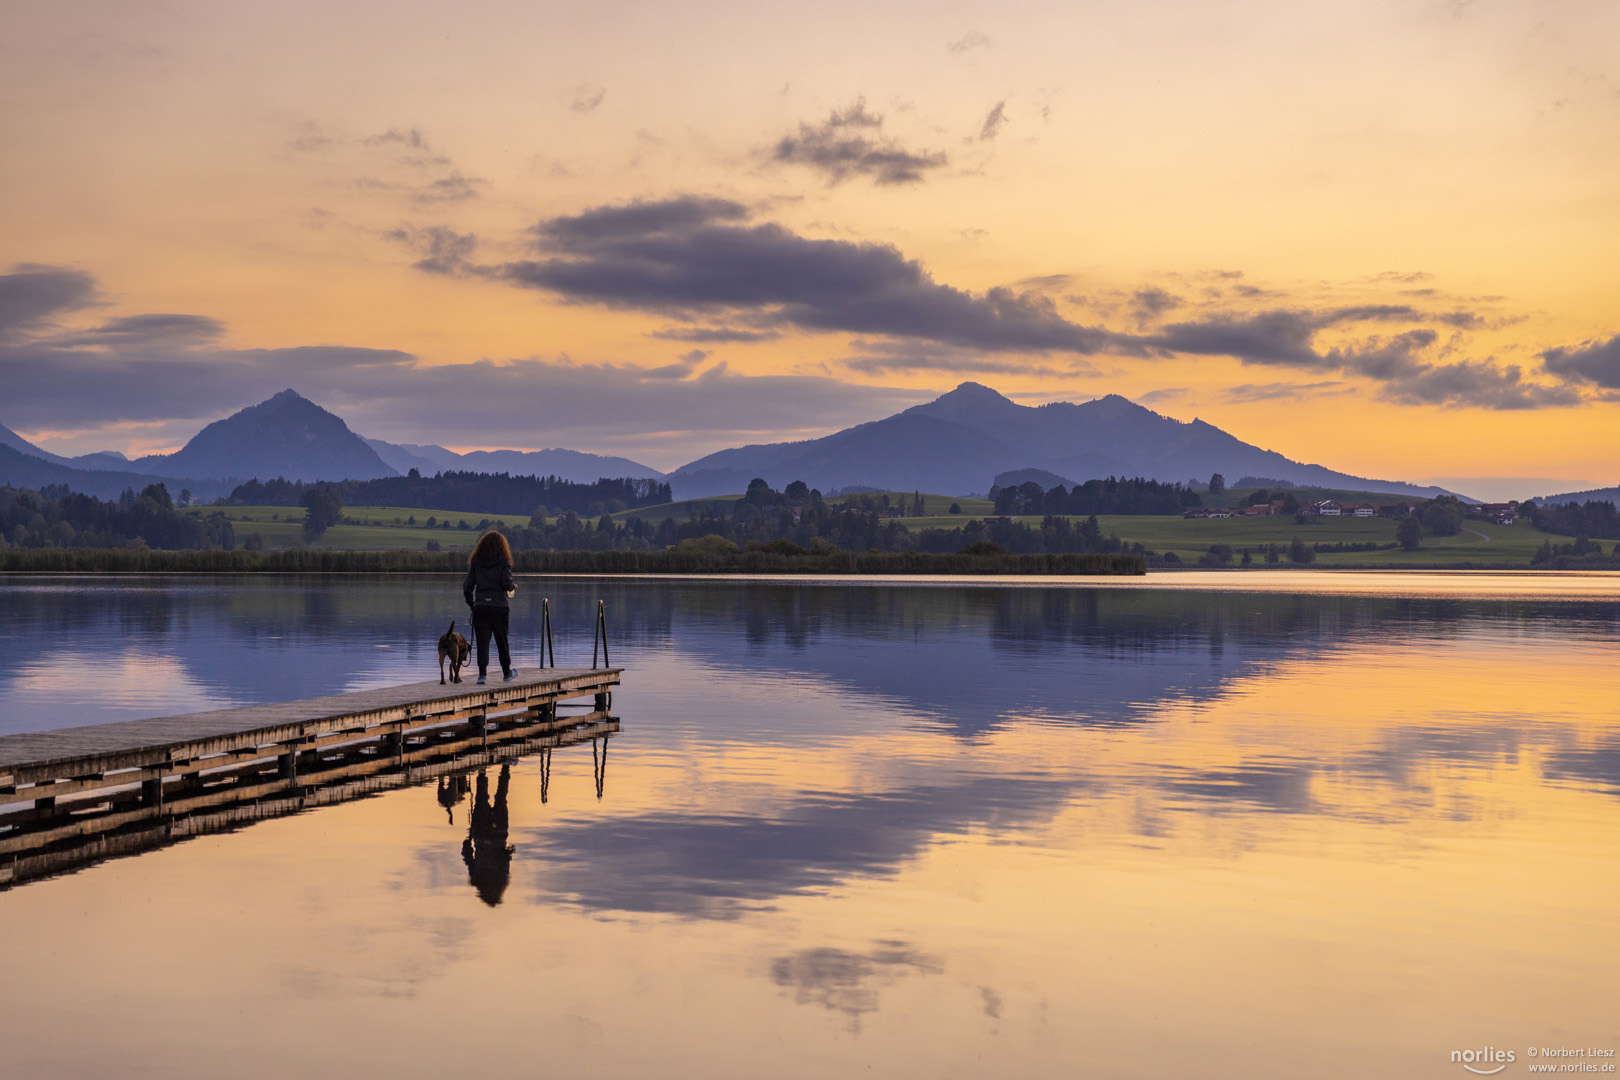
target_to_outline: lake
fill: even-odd
[[[551,598],[563,666],[587,664],[597,599],[608,611],[613,664],[625,668],[599,796],[591,747],[557,750],[544,789],[538,757],[471,774],[459,790],[425,784],[259,823],[0,891],[0,1074],[19,1077],[420,1076],[536,1077],[1261,1077],[1466,1076],[1453,1051],[1512,1050],[1507,1076],[1526,1072],[1530,1047],[1620,1049],[1615,973],[1620,970],[1620,575],[1402,575],[1260,572],[1061,582],[520,579],[512,632],[519,663],[535,662],[540,596]],[[434,677],[436,636],[464,613],[454,578],[360,577],[54,579],[0,580],[0,734],[320,695]],[[494,805],[510,819],[501,875],[475,882],[468,829]]]

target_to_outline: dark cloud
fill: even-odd
[[[961,54],[975,50],[989,48],[993,43],[991,38],[977,30],[970,30],[960,38],[947,43],[946,48],[952,54]]]
[[[326,346],[242,350],[218,349],[212,340],[224,329],[214,319],[188,315],[140,315],[121,318],[67,336],[37,316],[94,295],[94,282],[85,275],[70,289],[56,288],[56,303],[15,307],[40,332],[13,342],[0,341],[0,422],[36,430],[84,429],[120,422],[179,425],[188,420],[212,420],[291,386],[345,417],[365,435],[409,442],[496,442],[518,447],[535,446],[537,438],[594,450],[686,458],[733,443],[755,441],[762,431],[819,432],[873,420],[926,400],[926,392],[854,385],[823,376],[737,376],[719,364],[691,379],[702,350],[688,351],[677,364],[650,369],[630,365],[578,364],[562,358],[431,365],[397,350]]]
[[[694,349],[679,357],[675,363],[645,370],[641,376],[645,379],[686,379],[691,376],[697,365],[711,354],[703,350]]]
[[[907,259],[892,246],[836,240],[810,240],[775,224],[747,224],[747,209],[726,200],[686,197],[660,202],[601,208],[540,223],[532,231],[543,258],[477,271],[522,286],[546,290],[573,301],[686,315],[696,313],[746,316],[753,325],[898,336],[990,351],[1064,351],[1088,354],[1109,346],[1133,348],[1110,333],[1072,323],[1059,314],[1053,301],[1038,293],[995,288],[978,295],[935,282],[916,261]]]
[[[1590,383],[1606,389],[1620,389],[1620,334],[1604,342],[1589,341],[1575,348],[1553,348],[1540,353],[1544,370],[1568,381]]]
[[[1060,290],[1068,286],[1073,279],[1071,275],[1065,274],[1049,274],[1028,277],[1019,280],[1015,284],[1021,287],[1037,291],[1053,291]]]
[[[1250,403],[1270,400],[1306,397],[1345,389],[1347,384],[1334,380],[1303,383],[1279,382],[1261,384],[1246,384],[1228,389],[1224,394],[1225,400],[1234,403]]]
[[[478,239],[475,234],[462,234],[441,226],[421,228],[406,226],[387,233],[388,238],[404,243],[423,257],[412,265],[416,268],[431,273],[454,275],[464,272],[477,249]]]
[[[1380,398],[1402,404],[1447,405],[1472,406],[1500,410],[1519,410],[1580,405],[1586,399],[1574,388],[1525,383],[1519,365],[1496,366],[1487,362],[1465,362],[1440,365],[1420,365],[1417,369],[1391,376],[1379,392]]]
[[[1332,367],[1331,363],[1315,351],[1312,344],[1315,333],[1324,324],[1306,312],[1279,310],[1241,316],[1219,316],[1201,321],[1169,324],[1148,340],[1166,352],[1193,355],[1230,355],[1250,364],[1273,364],[1318,369]]]
[[[797,135],[784,136],[773,149],[773,157],[777,162],[804,165],[822,173],[830,184],[837,184],[855,176],[869,176],[879,185],[907,184],[920,181],[926,171],[943,167],[948,164],[948,156],[941,152],[916,152],[905,149],[894,139],[882,135],[882,116],[868,111],[863,97],[841,112],[836,110],[820,125],[800,123]]]
[[[316,346],[287,349],[232,351],[193,350],[180,354],[128,350],[0,349],[0,422],[11,424],[26,416],[31,427],[81,427],[123,420],[213,419],[291,386],[344,416],[355,429],[369,436],[407,442],[496,443],[518,447],[561,444],[602,451],[666,452],[686,460],[699,443],[704,450],[757,439],[758,432],[834,429],[878,418],[927,399],[928,393],[849,385],[839,380],[805,376],[742,376],[717,367],[687,381],[693,365],[648,369],[627,365],[586,365],[551,359],[424,366],[409,354],[388,350]]]
[[[1131,308],[1139,324],[1155,321],[1167,312],[1183,305],[1184,301],[1179,297],[1155,287],[1139,290],[1133,295]]]
[[[978,141],[993,141],[999,134],[1006,122],[1005,109],[1005,101],[1000,101],[990,111],[983,122],[978,137]]]
[[[1584,398],[1572,389],[1526,382],[1520,368],[1482,362],[1437,363],[1438,326],[1463,329],[1480,323],[1480,316],[1464,309],[1432,313],[1410,304],[1361,304],[1318,309],[1280,308],[1167,323],[1150,332],[1124,333],[1070,321],[1042,290],[1067,285],[1062,275],[1030,280],[1022,291],[1000,286],[975,295],[940,283],[891,245],[809,239],[773,223],[755,223],[750,208],[725,198],[685,197],[602,207],[541,222],[530,230],[539,258],[497,266],[465,267],[464,272],[554,293],[568,301],[659,312],[682,319],[715,318],[747,325],[746,336],[788,327],[811,332],[845,332],[893,340],[858,342],[847,367],[864,374],[896,371],[1044,375],[1076,374],[1093,370],[1079,361],[1061,367],[1035,359],[1006,360],[1005,354],[1232,356],[1244,364],[1289,367],[1322,374],[1345,373],[1377,381],[1382,398],[1400,403],[1472,406],[1501,410],[1576,405]],[[1187,302],[1162,288],[1148,287],[1128,296],[1139,331]],[[701,330],[667,329],[656,333],[677,340],[717,340]],[[1321,332],[1361,336],[1327,350],[1316,343]],[[1550,370],[1580,362],[1557,352],[1547,354]],[[1367,335],[1382,324],[1397,332]]]
[[[1519,365],[1497,366],[1488,362],[1430,363],[1421,357],[1439,338],[1433,330],[1419,328],[1386,338],[1373,338],[1354,348],[1334,349],[1325,358],[1342,370],[1381,382],[1379,397],[1402,404],[1474,406],[1498,410],[1512,410],[1579,405],[1583,397],[1571,388],[1524,383]]]
[[[207,343],[223,335],[225,326],[217,320],[204,316],[181,314],[144,314],[112,319],[84,335],[71,339],[71,343],[105,346],[158,345],[185,348]]]
[[[1280,309],[1239,316],[1218,316],[1201,321],[1170,324],[1140,340],[1168,354],[1232,356],[1245,364],[1292,367],[1315,372],[1342,372],[1378,381],[1380,398],[1402,404],[1445,405],[1510,410],[1579,405],[1585,398],[1574,389],[1524,382],[1522,369],[1515,365],[1498,366],[1486,361],[1439,364],[1425,358],[1440,337],[1435,330],[1423,326],[1386,337],[1376,336],[1323,352],[1314,345],[1318,331],[1367,323],[1412,323],[1432,320],[1453,326],[1475,316],[1467,312],[1448,312],[1437,318],[1409,305],[1362,305],[1316,311]]]
[[[616,241],[634,241],[640,238],[666,236],[721,223],[741,223],[750,217],[750,211],[740,203],[724,199],[689,195],[655,201],[639,201],[623,205],[599,207],[574,215],[547,219],[530,230],[541,248],[588,255],[595,245]]]
[[[650,336],[659,339],[699,344],[716,343],[751,343],[772,341],[781,337],[777,331],[749,329],[725,326],[712,327],[668,327],[652,332]]]
[[[95,282],[91,275],[80,271],[34,264],[18,264],[8,273],[0,276],[0,341],[48,326],[55,316],[82,309],[96,302]]]

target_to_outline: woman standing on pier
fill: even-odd
[[[469,568],[463,582],[464,597],[472,612],[471,621],[476,641],[479,685],[486,682],[490,637],[494,636],[504,679],[509,681],[516,675],[511,662],[508,639],[509,615],[508,599],[515,591],[512,554],[506,538],[498,531],[491,530],[482,536],[469,558]]]

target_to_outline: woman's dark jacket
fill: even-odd
[[[464,597],[468,605],[491,606],[505,608],[509,607],[507,594],[515,588],[511,563],[497,552],[471,562],[463,583]]]

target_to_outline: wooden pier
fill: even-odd
[[[426,682],[297,701],[0,737],[0,887],[251,821],[353,798],[542,750],[602,739],[597,785],[600,796],[607,737],[620,731],[609,709],[622,669],[545,669],[520,669],[514,680],[484,685]],[[574,704],[589,710],[558,712]]]

